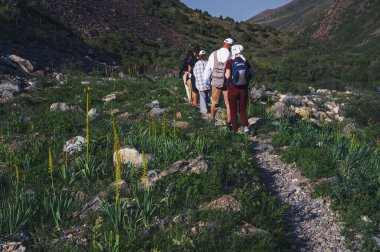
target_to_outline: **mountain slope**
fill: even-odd
[[[248,20],[248,22],[266,25],[282,30],[301,32],[307,27],[313,24],[314,21],[323,10],[332,5],[333,0],[295,0],[279,8],[266,10]]]
[[[290,3],[282,7],[273,10],[269,10],[259,14],[249,20],[251,23],[264,24],[281,30],[307,34],[315,38],[325,40],[334,40],[342,44],[353,46],[366,44],[370,40],[378,38],[380,27],[380,2],[369,0],[339,0],[335,1],[327,0],[320,1],[312,0],[295,0]]]

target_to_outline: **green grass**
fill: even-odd
[[[81,107],[85,112],[85,94],[80,76],[69,80],[66,86],[48,87],[32,96],[20,96],[0,108],[0,157],[9,168],[0,174],[1,191],[0,236],[22,230],[31,234],[31,240],[27,248],[32,251],[46,250],[73,251],[93,250],[100,251],[150,251],[154,250],[205,251],[285,251],[289,246],[286,241],[287,231],[282,220],[287,208],[277,206],[275,198],[267,193],[261,184],[246,137],[218,129],[200,119],[199,113],[182,101],[185,91],[180,81],[173,79],[160,79],[155,85],[138,78],[97,85],[97,81],[106,82],[98,78],[91,79],[90,106],[104,111],[98,118],[90,122],[90,137],[89,160],[87,164],[85,151],[73,157],[61,155],[64,142],[77,135],[85,136],[86,121],[84,112],[50,112],[50,105],[55,102],[63,102]],[[113,150],[112,117],[106,112],[117,108],[132,115],[126,120],[115,119],[121,147],[131,146],[150,155],[148,170],[155,169],[162,170],[176,161],[194,158],[202,154],[210,160],[212,168],[208,174],[194,175],[175,174],[158,181],[148,194],[138,189],[120,190],[120,198],[136,198],[140,202],[135,210],[121,212],[121,203],[115,202],[115,193],[112,189],[106,198],[107,203],[101,211],[91,213],[83,221],[72,217],[74,212],[79,211],[83,204],[108,187],[114,181],[115,173],[112,161]],[[232,192],[243,207],[239,213],[217,211],[198,211],[198,205]],[[161,218],[182,213],[190,213],[189,223],[179,223],[165,230],[149,228],[155,218]],[[134,168],[130,165],[122,165],[122,177],[132,188],[136,188],[143,172],[141,167]],[[209,230],[194,236],[189,234],[189,230],[197,221],[218,222],[218,228]],[[145,105],[156,99],[160,101],[161,106],[169,109],[162,118],[153,118],[148,115],[150,108]],[[245,236],[238,233],[243,222],[247,222],[270,233],[256,236]],[[70,239],[60,239],[69,228],[85,225],[82,235],[73,234],[74,239],[80,237],[87,239],[87,246]],[[171,124],[177,111],[182,113],[181,119],[190,123],[189,129],[175,128]],[[55,195],[52,191],[51,180],[48,170],[48,150],[50,146],[54,163],[53,179]],[[125,91],[117,96],[116,100],[106,104],[100,99],[113,91]],[[6,210],[9,204],[24,217],[18,221],[8,218],[10,211]],[[75,194],[79,191],[85,193],[85,202],[75,202]],[[15,196],[31,199],[21,206],[15,203]],[[16,181],[14,165],[20,166],[20,179]],[[25,192],[33,190],[32,197]],[[50,242],[58,238],[57,244]]]
[[[365,132],[373,132],[378,126],[378,124],[373,124],[362,131],[363,133],[350,137],[345,137],[342,133],[342,128],[335,126],[324,126],[320,128],[306,122],[296,122],[286,120],[279,122],[277,129],[277,133],[272,140],[274,145],[279,146],[288,146],[287,149],[281,152],[282,157],[289,162],[297,162],[297,165],[304,175],[316,181],[325,178],[330,178],[336,176],[339,180],[339,184],[332,184],[326,181],[315,183],[314,197],[327,196],[331,198],[333,203],[332,208],[343,212],[343,220],[346,226],[345,233],[352,240],[355,234],[360,233],[364,235],[360,250],[371,251],[376,251],[372,240],[371,239],[372,234],[377,232],[376,225],[380,220],[379,210],[380,200],[379,194],[380,186],[380,157],[379,146],[376,138],[373,138],[373,134],[365,134]],[[372,221],[369,223],[365,223],[360,219],[364,216],[368,216]]]

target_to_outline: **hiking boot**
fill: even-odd
[[[249,133],[249,127],[247,126],[243,128],[243,132],[245,133]]]

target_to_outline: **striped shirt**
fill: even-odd
[[[199,60],[195,65],[193,71],[193,72],[195,79],[195,83],[196,87],[199,91],[203,91],[211,89],[210,88],[206,83],[205,79],[204,78],[204,72],[206,67],[207,61],[205,60]]]

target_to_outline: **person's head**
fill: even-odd
[[[242,58],[244,60],[245,60],[244,56],[242,54],[243,50],[244,52],[244,47],[241,45],[233,45],[231,48],[232,58],[237,58],[235,57]]]
[[[206,59],[206,52],[203,50],[202,49],[199,53],[199,59],[204,60]]]
[[[229,50],[231,50],[232,44],[233,46],[234,40],[231,38],[227,38],[224,40],[223,47]]]
[[[187,53],[186,59],[187,58],[193,55],[193,51],[191,50],[190,49]]]
[[[195,45],[192,50],[193,51],[193,55],[196,56],[198,56],[199,55],[200,47],[199,45]]]

